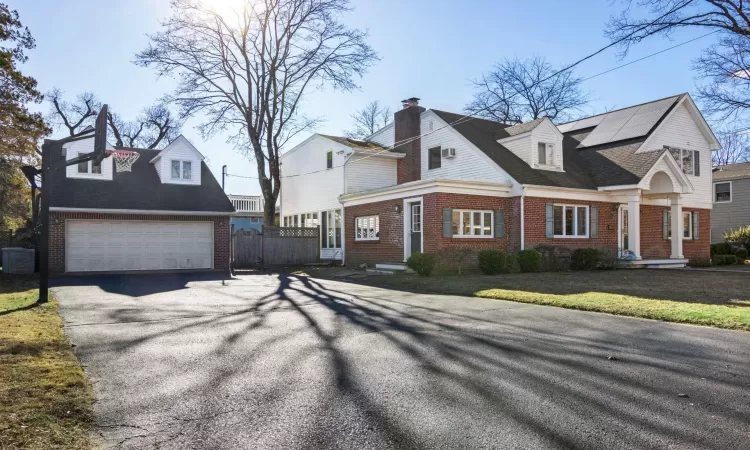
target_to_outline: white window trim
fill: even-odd
[[[419,230],[415,230],[415,220],[414,220],[416,216],[414,212],[414,207],[418,205],[416,204],[412,204],[411,207],[411,221],[410,219],[411,231],[413,233],[418,232],[422,232],[423,221],[422,220],[423,216],[422,211],[422,204],[420,203],[418,204],[419,208],[419,215],[418,213],[419,220]]]
[[[494,238],[495,233],[494,226],[495,217],[494,216],[495,212],[491,210],[478,210],[454,209],[452,213],[459,213],[459,219],[458,230],[461,231],[464,229],[463,224],[464,213],[470,213],[470,232],[473,233],[474,229],[473,219],[474,217],[474,213],[481,213],[480,225],[480,229],[484,230],[484,221],[485,213],[491,213],[490,224],[490,235],[477,235],[471,234],[467,235],[461,234],[454,234],[452,238],[463,239],[489,239]]]
[[[566,226],[565,207],[570,207],[579,208],[583,207],[586,211],[586,231],[585,235],[559,235],[555,234],[554,237],[556,239],[588,239],[590,234],[590,208],[588,205],[572,204],[565,204],[555,203],[554,205],[555,207],[559,206],[563,207],[562,218],[562,229],[565,233]],[[578,215],[576,211],[574,214],[574,222],[573,229],[577,230],[577,225]],[[554,220],[554,208],[553,210],[553,222]]]
[[[683,232],[683,240],[693,240],[693,225],[694,227],[693,221],[694,219],[692,211],[683,211],[683,219],[687,214],[689,217],[689,236],[684,236]],[[672,225],[671,210],[668,210],[668,230],[669,236],[668,240],[672,241],[672,228],[671,230]]]
[[[536,147],[534,150],[536,157],[536,167],[542,168],[549,169],[557,168],[556,159],[556,146],[554,142],[548,142],[540,140],[536,142]],[[539,144],[545,144],[545,152],[546,162],[542,164],[539,160],[539,155],[538,148]]]
[[[431,170],[437,170],[442,168],[442,162],[443,158],[442,155],[442,151],[443,147],[439,145],[437,146],[431,147],[427,149],[427,159],[428,163],[427,165],[428,171]],[[438,166],[436,167],[430,167],[431,157],[430,152],[435,149],[438,149],[438,155],[440,156]]]
[[[733,189],[732,182],[731,180],[729,181],[722,181],[714,182],[713,185],[713,203],[732,203],[733,199]],[[716,198],[716,186],[719,184],[726,184],[728,183],[729,185],[729,190],[730,198],[729,200],[717,201]]]
[[[170,179],[172,180],[189,181],[193,181],[194,165],[192,160],[185,160],[171,159],[169,169],[170,175]],[[174,177],[172,171],[172,165],[174,162],[178,162],[180,166],[179,173],[179,177]],[[190,173],[190,178],[184,178],[184,163],[186,162],[190,163],[191,170]]]
[[[88,172],[80,172],[79,169],[78,164],[75,165],[75,175],[83,177],[90,177],[95,178],[104,177],[104,167],[103,169],[104,160],[101,161],[99,166],[101,171],[98,173],[93,173],[93,160],[88,160],[90,161],[86,161],[87,167]],[[79,156],[83,153],[76,153],[75,157]]]
[[[671,155],[671,150],[680,150],[680,158],[676,161],[678,165],[685,175],[695,176],[695,169],[696,151],[694,150],[677,147],[671,147],[667,147]],[[693,162],[692,167],[692,173],[685,173],[683,166],[683,157],[684,159],[683,152],[692,152],[692,158]]]
[[[355,241],[379,241],[379,215],[370,215],[366,216],[361,216],[355,217],[354,229],[355,237]],[[358,228],[369,229],[369,221],[371,218],[375,218],[374,230],[375,236],[361,237],[357,237],[357,232]],[[368,227],[359,227],[360,220],[365,220],[365,218],[368,222]]]

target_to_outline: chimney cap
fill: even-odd
[[[404,108],[407,108],[411,106],[417,106],[419,105],[419,101],[420,99],[416,97],[412,97],[401,101]]]

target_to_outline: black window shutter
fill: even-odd
[[[599,233],[598,232],[598,218],[599,206],[590,206],[590,238],[598,238]]]
[[[696,176],[700,176],[700,152],[698,151],[694,151],[694,175]]]
[[[554,203],[546,203],[546,238],[554,238]]]
[[[450,208],[443,208],[443,236],[448,238],[453,236],[452,218],[453,214],[453,210]]]
[[[663,239],[668,240],[669,238],[669,210],[664,210],[663,213]]]
[[[696,211],[692,213],[693,215],[693,240],[698,240],[699,238],[699,213],[700,212]]]
[[[504,237],[505,233],[504,212],[505,211],[499,210],[495,212],[495,216],[494,218],[495,222],[494,227],[495,237],[499,238]]]

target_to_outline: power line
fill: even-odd
[[[396,142],[392,146],[386,147],[371,154],[355,160],[353,162],[362,161],[371,157],[376,156],[385,152],[389,152],[399,146],[407,144],[447,128],[464,123],[476,118],[477,115],[492,108],[505,101],[509,100],[519,94],[515,93],[508,98],[494,103],[471,113],[463,116],[443,126],[426,133],[422,134]],[[637,59],[585,78],[581,81],[586,81],[597,77],[620,69],[652,57],[666,52],[687,44],[707,37],[720,31],[719,29],[711,32],[683,42]],[[530,87],[532,88],[553,78],[565,72],[627,39],[640,30],[637,30],[620,39],[609,44],[540,80]],[[293,178],[318,173],[324,172],[331,169],[327,168],[298,174],[282,176],[279,178]],[[226,176],[249,179],[260,179],[257,177],[243,176],[239,175],[226,174]],[[333,168],[343,167],[343,164],[332,167]],[[750,131],[750,127],[749,129],[741,131]]]

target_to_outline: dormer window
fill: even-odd
[[[191,161],[171,160],[171,178],[177,180],[192,180],[192,165]]]
[[[542,142],[538,142],[538,146],[537,150],[538,154],[538,165],[554,165],[554,144]]]
[[[101,174],[102,172],[101,162],[95,164],[94,161],[84,161],[77,164],[77,172],[80,174],[89,174],[89,173],[97,175]]]

